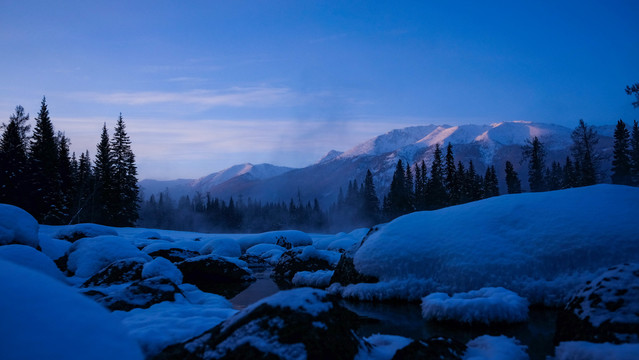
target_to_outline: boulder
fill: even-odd
[[[555,343],[566,341],[585,341],[599,343],[607,342],[616,344],[623,343],[639,343],[639,264],[633,263],[613,266],[601,275],[586,283],[571,299],[568,304],[558,315]]]
[[[183,273],[183,282],[195,285],[202,291],[209,292],[222,295],[228,298],[235,296],[249,285],[255,279],[245,264],[239,260],[232,261],[231,259],[213,255],[203,255],[185,260],[177,264],[178,269]]]
[[[462,359],[467,348],[464,344],[452,339],[439,337],[425,340],[415,340],[405,347],[396,351],[393,360],[424,359],[460,360]]]
[[[273,278],[282,285],[291,284],[292,279],[297,272],[304,271],[314,272],[320,270],[333,270],[339,261],[340,253],[322,250],[318,250],[311,246],[305,247],[297,247],[286,251],[280,258],[273,270]]]
[[[82,287],[101,286],[127,283],[142,279],[142,270],[144,265],[147,261],[141,258],[130,258],[115,261],[106,267],[96,273],[83,283]]]
[[[181,262],[185,260],[202,255],[198,252],[184,249],[176,248],[172,248],[170,249],[163,249],[154,251],[148,254],[150,256],[153,258],[161,257],[165,258],[174,263]]]
[[[363,275],[355,269],[352,257],[345,254],[343,254],[340,259],[336,267],[333,275],[330,282],[331,284],[338,283],[344,286],[351,284],[362,283],[376,283],[380,280],[372,276]]]
[[[364,342],[353,331],[358,316],[329,299],[325,291],[307,288],[294,289],[296,290],[283,291],[261,300],[245,309],[219,325],[188,341],[168,347],[154,359],[192,359],[213,358],[236,359],[267,359],[290,358],[322,359],[353,359]]]
[[[81,239],[73,243],[68,252],[68,257],[66,263],[67,270],[79,277],[85,278],[89,278],[112,263],[119,260],[134,258],[141,258],[148,261],[152,259],[132,244],[130,240],[120,237],[107,235]],[[60,258],[58,263],[60,267],[64,259]]]
[[[95,288],[82,292],[86,295],[111,310],[129,311],[135,308],[148,308],[153,305],[165,301],[175,301],[175,293],[181,293],[180,290],[170,279],[163,277],[155,277],[136,281],[124,287],[119,286],[99,288]]]

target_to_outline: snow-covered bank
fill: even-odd
[[[635,241],[639,230],[639,188],[609,185],[596,186],[541,193],[532,193],[502,196],[434,211],[412,213],[380,226],[379,230],[368,237],[354,256],[355,267],[362,273],[390,282],[406,278],[428,279],[434,283],[430,291],[465,292],[485,287],[503,287],[516,292],[533,303],[539,302],[554,305],[565,302],[576,285],[607,267],[626,262],[639,262],[639,242]],[[349,292],[356,293],[358,289],[350,287]]]

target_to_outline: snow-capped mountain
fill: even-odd
[[[190,182],[186,187],[177,185],[175,195],[169,186],[169,191],[173,197],[196,191],[225,199],[231,196],[249,198],[264,201],[287,201],[300,195],[303,203],[317,198],[323,206],[329,206],[336,198],[340,189],[346,190],[349,181],[355,179],[362,182],[368,169],[373,173],[378,194],[380,198],[388,191],[397,160],[412,164],[424,161],[430,168],[436,143],[441,145],[443,152],[448,143],[452,143],[455,159],[467,166],[471,159],[477,172],[483,174],[488,166],[494,165],[503,187],[505,162],[510,161],[519,173],[523,187],[527,187],[526,164],[521,163],[521,147],[529,139],[537,135],[543,143],[547,153],[546,163],[549,167],[554,160],[563,163],[570,152],[572,129],[558,125],[515,121],[483,125],[462,125],[458,126],[440,125],[417,126],[393,130],[368,140],[343,152],[332,150],[315,164],[299,169],[285,168],[267,164],[256,165],[246,164],[238,165]],[[599,145],[605,155],[611,153],[613,126],[604,126],[596,129],[601,137]],[[603,162],[603,169],[606,173],[610,167]],[[152,192],[145,188],[147,196]]]

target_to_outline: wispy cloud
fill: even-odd
[[[194,90],[183,92],[168,92],[154,91],[132,92],[113,92],[109,93],[93,92],[74,93],[70,95],[74,98],[92,102],[107,104],[140,105],[145,105],[166,103],[199,105],[208,107],[227,106],[235,107],[258,106],[284,105],[292,100],[296,96],[290,89],[283,87],[233,87],[223,90]]]

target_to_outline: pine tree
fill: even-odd
[[[74,179],[75,175],[73,171],[71,160],[69,153],[69,140],[63,133],[59,132],[57,141],[58,145],[59,162],[58,169],[60,177],[61,191],[61,199],[60,208],[66,224],[70,218],[73,201],[73,191],[75,187]]]
[[[405,184],[407,207],[408,212],[415,210],[415,204],[414,200],[415,196],[415,190],[414,179],[411,168],[409,163],[407,161],[405,176],[406,184]]]
[[[423,210],[422,201],[424,194],[425,189],[423,184],[421,167],[419,163],[415,163],[415,176],[414,191],[413,195],[412,200],[415,210],[419,211]]]
[[[106,225],[110,225],[114,224],[114,214],[116,211],[113,200],[117,198],[113,175],[114,171],[112,153],[106,124],[104,124],[102,130],[100,142],[98,143],[93,173],[95,178],[95,207],[92,212],[92,221],[98,223]]]
[[[558,190],[564,188],[563,180],[564,178],[564,170],[559,162],[553,161],[551,168],[547,168],[546,182],[547,184],[548,190]]]
[[[514,169],[513,165],[510,161],[506,161],[505,167],[506,179],[507,190],[508,194],[521,193],[521,183],[517,173]]]
[[[444,184],[442,153],[440,146],[436,144],[431,167],[430,178],[427,184],[426,190],[427,204],[427,209],[438,209],[446,206],[448,198]]]
[[[621,120],[619,120],[615,129],[614,136],[614,145],[612,167],[612,174],[611,178],[613,184],[632,185],[631,161],[630,156],[630,134],[626,127],[625,123]]]
[[[457,171],[454,158],[452,145],[449,141],[447,148],[445,159],[445,170],[444,183],[446,190],[448,194],[448,205],[457,205],[460,201],[460,188],[459,179],[457,176]]]
[[[635,108],[639,107],[639,83],[636,83],[630,86],[627,86],[625,90],[628,95],[632,95],[634,94],[636,98],[636,101],[632,102],[632,104]]]
[[[522,156],[524,161],[528,161],[528,170],[530,190],[534,192],[546,191],[546,185],[544,180],[545,158],[546,154],[542,142],[535,136],[532,140],[528,139],[522,149]]]
[[[580,181],[582,186],[596,185],[599,171],[599,163],[601,159],[601,154],[597,151],[596,146],[599,140],[598,135],[592,126],[587,126],[582,118],[577,126],[573,131],[571,135],[573,142],[571,149],[573,157],[580,165]]]
[[[397,164],[390,187],[390,190],[386,198],[386,216],[390,219],[400,216],[409,212],[408,192],[406,188],[405,170],[401,158]]]
[[[43,97],[41,104],[41,108],[36,119],[36,123],[32,137],[29,156],[30,160],[32,195],[32,200],[28,211],[41,223],[50,224],[61,224],[64,216],[61,207],[62,197],[60,175],[58,170],[59,160],[58,148],[52,123],[50,119],[45,97]]]
[[[567,188],[571,188],[579,186],[578,175],[574,165],[569,156],[567,156],[566,159],[565,164],[563,168],[563,178],[562,182],[563,186],[562,188],[566,189]]]
[[[27,180],[29,171],[28,166],[28,139],[26,134],[29,128],[26,123],[29,119],[29,115],[24,113],[23,107],[18,105],[15,110],[15,114],[10,116],[10,120],[8,124],[1,124],[0,129],[5,128],[0,141],[0,203],[8,203],[26,209],[28,206],[27,197],[29,193]]]
[[[468,170],[465,177],[467,193],[467,198],[471,201],[476,201],[481,199],[483,194],[483,178],[477,174],[472,160],[470,160]]]
[[[371,171],[367,169],[367,171],[363,186],[363,205],[364,209],[363,210],[364,215],[367,221],[370,225],[369,226],[373,225],[379,221],[379,200],[376,194],[373,178]]]
[[[631,174],[633,179],[633,183],[635,186],[639,185],[639,123],[635,120],[633,124],[631,137],[630,142],[631,149],[630,150]]]
[[[499,196],[499,191],[498,180],[494,166],[489,166],[485,173],[483,185],[483,198],[488,198],[496,196]]]
[[[121,113],[115,128],[113,137],[111,141],[111,156],[113,163],[114,207],[113,220],[113,224],[117,226],[133,226],[139,217],[139,189],[137,177],[137,167],[135,161],[135,157],[131,148],[131,141],[126,132],[126,127]]]

